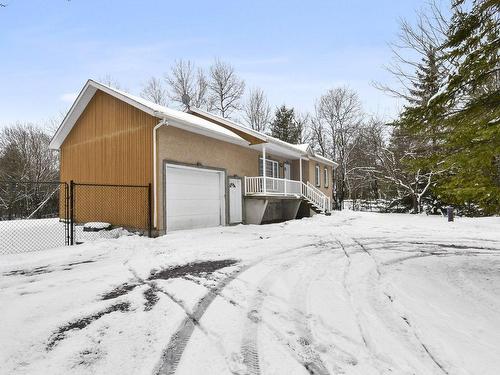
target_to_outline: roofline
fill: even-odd
[[[234,132],[236,137],[243,138],[240,141],[203,128],[180,117],[167,113],[158,111],[140,102],[120,91],[109,87],[93,80],[89,79],[79,93],[51,140],[48,148],[58,150],[97,90],[100,90],[156,118],[171,120],[179,125],[185,130],[208,136],[212,133],[218,135],[215,138],[221,139],[227,142],[241,145],[244,144],[244,140],[253,144],[262,144],[266,143],[273,144],[287,149],[300,157],[311,159],[334,166],[339,166],[336,162],[314,153],[313,149],[309,146],[305,152],[295,145],[278,139],[249,128],[230,120],[221,117],[197,108],[193,108],[189,109],[188,113],[206,120]],[[242,137],[248,134],[248,140]]]
[[[81,90],[73,104],[53,136],[49,145],[50,149],[58,150],[76,122],[98,89],[129,104],[149,114],[154,117],[161,118],[165,117],[165,114],[160,113],[125,95],[118,91],[108,87],[93,80],[89,79]],[[67,125],[71,120],[73,123],[71,127],[67,129]],[[92,88],[94,91],[87,95]]]
[[[216,123],[231,130],[245,134],[249,135],[251,137],[255,138],[261,142],[251,142],[255,144],[267,142],[267,137],[266,135],[254,130],[239,124],[235,122],[221,117],[200,109],[196,108],[189,108],[188,113],[192,114],[205,119]]]
[[[338,167],[338,163],[320,155],[312,154],[314,155],[309,156],[310,159],[321,162],[322,163],[328,164],[334,167],[334,168]]]

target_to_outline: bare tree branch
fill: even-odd
[[[209,98],[214,110],[218,112],[222,117],[227,118],[234,112],[241,109],[240,100],[244,92],[245,84],[235,73],[234,67],[217,59],[210,68],[210,78],[208,84],[209,94]]]

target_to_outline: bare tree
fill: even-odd
[[[351,153],[355,146],[359,136],[363,123],[363,114],[361,108],[361,104],[357,93],[346,87],[341,87],[330,90],[317,101],[316,106],[315,115],[311,129],[312,129],[313,138],[316,142],[316,147],[323,148],[325,154],[339,163],[335,176],[334,187],[336,194],[335,198],[338,204],[343,200],[346,194],[349,195],[352,190],[350,184],[348,170],[352,157]]]
[[[167,106],[167,94],[165,89],[162,84],[161,80],[155,77],[151,77],[147,82],[139,95],[143,98],[152,101],[152,102],[163,106]]]
[[[229,64],[217,59],[210,68],[210,78],[208,83],[209,93],[209,98],[214,110],[224,118],[228,118],[233,112],[241,109],[240,100],[244,92],[245,86],[244,81],[237,76],[235,72],[234,67]]]
[[[16,215],[16,206],[18,210],[21,205],[25,207],[37,207],[54,193],[54,189],[48,190],[39,184],[26,184],[16,188],[11,182],[28,181],[36,182],[57,180],[58,174],[58,161],[57,154],[48,148],[51,137],[40,128],[30,124],[17,123],[2,130],[0,136],[0,181],[4,181],[0,185],[0,215],[2,209],[9,219]]]
[[[322,156],[326,157],[329,150],[328,135],[326,134],[325,127],[322,122],[317,113],[317,108],[314,115],[311,119],[311,124],[310,128],[311,136],[311,141],[312,145],[316,152],[319,152]]]
[[[309,143],[312,138],[312,134],[310,128],[311,118],[309,114],[307,113],[295,112],[295,122],[299,136],[298,143],[301,144],[305,143]]]
[[[271,108],[264,93],[262,89],[258,88],[250,90],[248,97],[246,101],[243,106],[244,114],[244,119],[248,126],[254,130],[261,132],[265,132],[271,120]]]
[[[197,108],[205,109],[209,111],[211,110],[211,106],[209,101],[207,97],[208,83],[206,76],[202,68],[198,68],[197,71],[194,85],[194,89],[191,97],[190,98],[190,105]]]
[[[373,82],[374,86],[389,95],[394,97],[401,98],[410,102],[413,100],[412,89],[419,84],[419,78],[416,73],[423,59],[438,54],[445,39],[449,24],[448,18],[444,15],[445,11],[437,4],[435,0],[431,0],[426,7],[417,11],[416,22],[412,23],[402,18],[399,22],[400,29],[397,42],[391,43],[390,46],[392,53],[392,62],[384,68],[395,78],[397,83],[393,86],[378,82]],[[450,68],[450,62],[445,62],[440,60],[439,70],[445,71]]]
[[[192,99],[194,92],[194,75],[193,77],[194,64],[188,60],[186,61],[181,59],[176,61],[172,67],[170,72],[165,78],[169,86],[169,90],[168,94],[171,100],[185,110],[189,109],[189,104],[186,99]]]
[[[406,199],[410,199],[414,214],[422,212],[422,200],[436,182],[436,178],[447,171],[443,166],[440,170],[439,165],[432,169],[416,167],[408,167],[417,156],[415,150],[423,146],[417,141],[402,134],[393,134],[389,144],[381,144],[379,149],[375,153],[370,153],[377,161],[377,167],[373,169],[375,177],[392,185],[396,191],[396,200],[400,202]]]
[[[190,106],[210,110],[209,101],[207,97],[207,93],[208,83],[205,74],[201,68],[196,69],[194,63],[188,60],[184,60],[180,59],[174,63],[169,74],[167,74],[165,78],[169,86],[168,94],[171,100],[184,110],[188,110]]]
[[[99,78],[98,81],[103,84],[107,86],[111,87],[118,90],[124,90],[122,87],[122,86],[119,81],[109,74],[106,74],[106,75]]]
[[[58,163],[57,162],[57,155],[54,151],[49,149],[50,136],[39,127],[26,123],[18,123],[2,129],[0,140],[0,156],[2,160],[0,171],[0,179],[7,180],[51,181],[57,178]]]
[[[68,108],[64,110],[61,110],[55,115],[51,117],[44,122],[42,127],[46,130],[48,134],[52,135],[55,134],[61,124],[66,116],[69,110],[69,108]]]

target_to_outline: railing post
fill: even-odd
[[[287,181],[285,177],[284,179],[284,194],[286,197],[287,193]]]
[[[300,156],[299,161],[299,176],[301,184],[303,182],[302,169],[302,159]]]
[[[266,147],[264,146],[262,147],[263,163],[263,193],[266,194],[267,187],[266,180]]]

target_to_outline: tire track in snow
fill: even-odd
[[[307,300],[308,292],[312,282],[324,276],[329,268],[329,264],[327,262],[315,261],[312,265],[307,263],[305,267],[311,268],[313,265],[317,273],[305,272],[313,277],[304,277],[304,272],[294,287],[293,302],[295,306],[295,310],[302,311],[303,318],[297,317],[294,321],[297,335],[299,336],[298,342],[302,347],[306,356],[306,368],[310,374],[319,375],[326,375],[330,373],[326,367],[318,352],[314,349],[315,345],[314,337],[309,324],[309,315],[307,312]],[[329,243],[321,243],[318,245],[327,247]],[[336,367],[334,372],[340,373],[341,369]],[[321,272],[316,267],[323,268]]]
[[[170,375],[175,374],[179,363],[186,347],[196,327],[201,328],[199,322],[206,311],[216,297],[221,295],[222,290],[231,282],[248,269],[271,259],[313,246],[314,244],[306,244],[281,251],[273,254],[269,256],[260,258],[244,266],[223,279],[215,286],[209,289],[208,293],[198,301],[192,313],[189,313],[183,305],[179,305],[177,299],[173,296],[168,296],[185,311],[186,317],[171,338],[162,354],[158,365],[154,372],[155,375],[162,375],[166,374]],[[131,273],[138,277],[136,273],[131,269],[129,269]],[[209,335],[207,331],[202,329],[203,334]]]
[[[416,340],[421,346],[423,350],[434,364],[441,370],[444,374],[449,375],[449,373],[444,367],[434,354],[432,354],[427,345],[423,343],[420,337],[412,326],[407,317],[401,316],[401,312],[399,312],[394,308],[393,304],[393,300],[394,299],[390,298],[391,305],[396,314],[400,316],[401,318],[406,324]],[[364,252],[370,256],[374,263],[378,276],[379,281],[381,277],[381,271],[380,271],[378,262],[369,249],[358,240],[354,238],[351,239],[362,248]],[[427,253],[419,256],[431,256],[436,254]]]
[[[243,358],[243,362],[247,369],[249,375],[260,375],[260,370],[258,344],[258,333],[263,321],[261,315],[264,302],[268,296],[267,292],[279,278],[281,274],[289,269],[295,264],[303,261],[302,254],[295,258],[272,268],[259,283],[256,288],[257,292],[254,295],[249,305],[247,315],[248,319],[243,330],[243,338],[241,346],[241,351]],[[315,352],[312,356],[312,349],[307,347],[306,343],[301,343],[299,348],[270,324],[265,324],[278,341],[284,344],[295,359],[301,365],[311,374],[328,375],[329,373]],[[311,253],[307,253],[308,257],[324,253],[327,249],[321,249]],[[313,247],[318,248],[317,243]]]
[[[174,374],[184,351],[196,327],[201,328],[199,322],[204,313],[222,290],[226,286],[239,275],[252,265],[247,265],[232,273],[227,277],[223,279],[204,296],[200,300],[197,304],[192,313],[190,313],[181,305],[187,316],[184,320],[181,325],[173,335],[166,349],[160,358],[160,363],[154,374]]]

